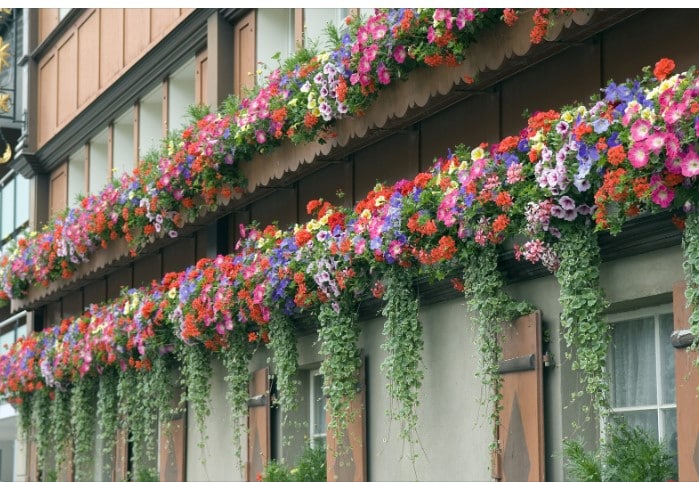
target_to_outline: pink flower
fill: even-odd
[[[682,174],[686,177],[691,177],[699,175],[699,156],[694,149],[690,148],[688,152],[683,155],[681,163]]]
[[[663,184],[659,184],[654,190],[651,196],[652,201],[657,204],[663,208],[669,207],[675,195],[674,191],[670,189]]]
[[[404,62],[407,56],[407,52],[405,46],[401,45],[398,46],[393,49],[393,57],[395,61],[399,64],[405,63]]]
[[[686,106],[682,104],[675,103],[664,112],[663,117],[664,121],[669,125],[673,125],[681,119],[685,112]]]
[[[461,30],[465,27],[467,23],[471,22],[475,19],[475,15],[473,9],[469,8],[463,8],[459,10],[456,19],[456,24],[458,29]]]
[[[632,138],[634,142],[639,142],[646,139],[650,133],[651,125],[648,121],[643,119],[639,119],[633,124],[631,128],[631,132]]]
[[[629,161],[634,168],[640,168],[646,166],[648,162],[649,158],[648,152],[645,150],[645,146],[640,144],[636,144],[630,149],[628,153],[628,157]]]
[[[659,154],[665,145],[666,135],[658,132],[653,132],[645,141],[645,145],[647,149],[656,154]]]
[[[264,144],[266,141],[266,136],[265,132],[261,130],[257,130],[255,133],[255,137],[257,142],[260,144]]]
[[[436,34],[434,29],[432,25],[428,29],[427,37],[428,43],[433,44],[436,38]]]
[[[380,84],[386,85],[390,83],[391,81],[391,77],[390,73],[383,62],[382,62],[378,65],[377,72],[378,80]]]

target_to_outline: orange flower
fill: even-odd
[[[624,149],[623,145],[618,145],[613,147],[609,148],[607,154],[609,162],[613,165],[617,166],[623,162],[626,157],[626,153]]]
[[[675,65],[674,61],[668,58],[661,58],[655,65],[653,72],[656,78],[660,81],[665,80],[670,73],[675,69]]]

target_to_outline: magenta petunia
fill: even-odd
[[[638,119],[631,127],[631,136],[634,142],[639,142],[645,140],[649,136],[651,128],[651,123],[644,119]]]
[[[399,64],[400,64],[404,63],[407,57],[407,51],[405,47],[406,46],[401,45],[394,47],[393,53],[393,57],[395,61]]]
[[[382,62],[378,65],[377,70],[377,75],[379,83],[386,85],[390,83],[391,81],[391,77],[390,73],[383,62]]]
[[[674,191],[663,184],[659,184],[653,191],[651,197],[652,201],[656,204],[663,208],[669,207],[673,200],[675,195]]]
[[[691,177],[699,175],[699,155],[691,147],[688,151],[681,156],[682,160],[681,163],[682,175],[686,177]]]
[[[628,153],[628,157],[629,161],[634,168],[641,168],[647,165],[649,160],[649,153],[645,150],[645,146],[640,144],[636,144],[630,149]]]

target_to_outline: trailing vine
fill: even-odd
[[[179,360],[182,368],[182,376],[185,382],[187,388],[185,398],[190,404],[194,411],[197,427],[201,436],[199,444],[200,448],[204,447],[206,443],[206,420],[210,413],[210,403],[209,399],[211,390],[211,382],[212,370],[210,362],[209,353],[203,345],[195,344],[193,345],[182,345],[178,353]]]
[[[320,305],[318,317],[320,324],[318,335],[320,346],[319,352],[324,357],[319,370],[324,378],[323,392],[327,400],[327,407],[331,415],[328,429],[332,429],[336,435],[344,433],[351,419],[350,404],[357,392],[357,374],[361,364],[358,347],[359,329],[356,322],[356,312],[344,306],[339,306],[334,303],[325,303]],[[337,437],[338,447],[343,443],[343,437]]]
[[[70,392],[66,390],[56,390],[54,399],[51,404],[50,425],[50,429],[53,449],[55,454],[55,464],[57,471],[60,471],[66,461],[67,450],[72,439],[71,432],[71,421]],[[41,422],[46,424],[46,419]]]
[[[572,369],[581,371],[581,379],[584,389],[572,395],[574,401],[585,393],[591,398],[593,410],[601,414],[608,408],[608,394],[609,388],[608,377],[605,371],[606,360],[610,339],[609,327],[602,314],[608,305],[599,283],[601,258],[596,234],[591,226],[576,226],[567,235],[562,237],[556,247],[560,263],[556,276],[560,286],[561,322],[562,333],[568,350],[565,357],[572,360]],[[590,417],[588,406],[584,406],[583,411]],[[575,350],[574,358],[571,350]]]
[[[478,247],[472,246],[463,251],[462,255],[464,270],[464,293],[477,330],[476,343],[480,357],[478,375],[490,395],[485,404],[491,407],[490,416],[494,428],[498,426],[502,395],[501,396],[502,378],[498,371],[502,350],[498,342],[498,336],[501,332],[503,323],[509,322],[530,311],[531,307],[528,303],[515,301],[504,291],[504,282],[497,266],[498,255],[495,246]],[[494,440],[491,449],[497,449]]]
[[[239,466],[242,466],[242,449],[240,441],[245,426],[243,420],[247,413],[247,404],[249,392],[249,384],[250,376],[248,366],[252,355],[247,341],[241,333],[229,337],[229,346],[221,352],[222,361],[227,373],[224,378],[227,387],[226,398],[230,407],[230,418],[233,423],[233,443],[235,451],[235,456]]]
[[[270,340],[268,345],[272,352],[272,358],[274,363],[277,389],[276,402],[285,415],[297,407],[297,394],[299,381],[296,376],[298,368],[298,353],[291,318],[277,311],[273,311],[269,322]]]
[[[74,461],[76,477],[79,480],[88,480],[93,476],[92,469],[93,451],[96,423],[95,405],[98,386],[96,378],[86,377],[76,381],[71,392],[71,402],[70,409],[74,440]]]
[[[35,429],[34,434],[37,445],[37,451],[38,467],[44,467],[46,462],[47,449],[52,445],[51,436],[51,424],[45,422],[51,419],[52,401],[48,391],[39,391],[32,396],[31,403],[31,409],[33,421],[33,425]]]
[[[421,368],[423,344],[421,323],[418,316],[419,301],[412,285],[413,279],[404,272],[397,269],[389,269],[384,279],[385,290],[383,297],[386,303],[381,312],[385,318],[383,334],[386,338],[381,347],[387,354],[381,366],[387,377],[387,388],[392,404],[387,413],[390,418],[399,422],[401,438],[409,443],[411,452],[410,457],[413,461],[417,456],[413,447],[419,442],[417,431],[419,396],[424,374]]]
[[[694,307],[699,306],[699,213],[694,211],[687,214],[685,222],[685,228],[683,234],[682,242],[684,257],[683,265],[686,281],[685,295],[687,305]],[[689,323],[692,331],[695,335],[699,334],[699,310],[691,310],[691,314],[689,318]]]
[[[96,419],[100,436],[102,440],[104,454],[111,454],[114,449],[116,442],[116,434],[119,426],[118,407],[118,388],[119,378],[118,373],[114,370],[109,370],[100,377],[97,395],[96,410]],[[109,461],[109,458],[104,459]]]

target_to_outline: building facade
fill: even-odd
[[[125,242],[115,241],[69,277],[36,287],[4,309],[1,336],[21,334],[22,326],[38,332],[84,312],[87,307],[117,298],[124,289],[148,286],[168,273],[183,271],[200,260],[231,253],[240,236],[238,225],[278,223],[282,227],[307,221],[306,203],[319,197],[352,207],[381,181],[389,183],[414,177],[454,146],[496,142],[525,128],[522,111],[545,111],[588,99],[611,79],[622,81],[664,57],[672,57],[681,71],[699,63],[694,43],[699,11],[602,9],[561,16],[542,44],[532,45],[526,20],[510,28],[500,25],[475,44],[463,66],[414,72],[398,85],[388,87],[363,116],[342,121],[330,142],[290,145],[257,156],[243,167],[249,185],[243,193],[183,224],[175,237],[159,237],[132,256]],[[14,114],[17,147],[2,182],[2,240],[27,224],[38,231],[50,218],[133,169],[172,133],[188,126],[188,106],[203,104],[215,109],[231,94],[244,95],[276,64],[275,52],[283,59],[322,35],[328,22],[341,28],[346,16],[372,13],[358,9],[172,9],[14,9],[15,25],[21,25],[21,66],[15,82],[24,85],[21,115]],[[381,363],[384,357],[380,306],[369,302],[361,304],[359,344],[364,360],[356,400],[360,415],[347,430],[352,450],[347,461],[328,455],[328,473],[340,480],[564,480],[563,440],[583,435],[592,446],[599,437],[600,421],[586,419],[586,397],[570,404],[569,394],[580,390],[558,322],[561,312],[556,279],[541,268],[514,262],[511,250],[499,257],[510,296],[530,302],[539,311],[511,328],[530,335],[527,347],[504,347],[508,361],[534,356],[530,366],[502,371],[505,381],[499,457],[492,458],[489,447],[493,430],[484,407],[472,322],[463,298],[444,283],[420,284],[424,379],[419,407],[420,452],[414,460],[385,413],[392,408]],[[687,321],[682,289],[681,234],[663,214],[640,219],[617,237],[603,237],[601,283],[610,304],[607,317],[614,327],[609,366],[613,409],[672,445],[679,458],[680,474],[698,474],[680,454],[694,453],[697,436],[677,434],[684,424],[696,428],[696,415],[678,421],[678,413],[691,407],[693,384],[674,374],[691,361],[670,343],[670,335]],[[260,347],[250,362],[251,383],[247,434],[242,435],[243,465],[236,464],[226,398],[223,365],[214,361],[210,408],[205,433],[199,433],[193,411],[174,421],[168,435],[158,436],[158,459],[151,464],[162,480],[254,480],[271,458],[293,464],[306,445],[329,445],[316,331],[297,328],[299,407],[284,414],[272,404],[274,367],[268,350]],[[46,480],[47,471],[38,465],[35,443],[14,443],[14,424],[1,444],[13,443],[12,480]],[[94,480],[123,480],[131,469],[129,441],[122,434],[111,457],[95,451]],[[6,229],[5,191],[29,195],[28,202],[15,196],[13,224]],[[70,464],[57,478],[74,479]],[[477,73],[475,84],[460,79]],[[2,444],[2,479],[6,463]]]

